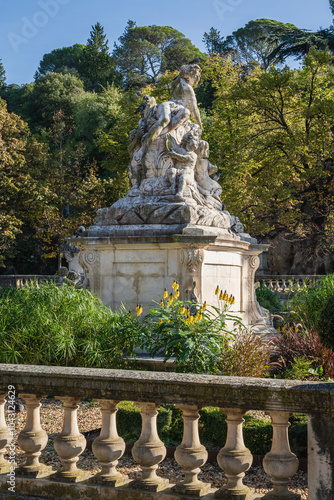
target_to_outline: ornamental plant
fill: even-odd
[[[179,300],[179,284],[174,280],[172,287],[173,291],[164,290],[161,301],[153,307],[143,321],[150,333],[142,347],[153,357],[159,354],[163,355],[165,361],[175,357],[176,371],[198,373],[202,372],[219,373],[218,361],[222,353],[228,348],[230,341],[234,339],[235,335],[233,328],[237,325],[244,327],[239,317],[230,311],[236,298],[221,290],[218,285],[215,292],[217,299],[217,306],[211,306],[207,309],[207,303],[200,304],[189,301]],[[233,325],[232,330],[227,326],[227,321]]]

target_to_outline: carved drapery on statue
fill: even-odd
[[[179,76],[172,82],[172,95],[169,101],[159,104],[150,96],[145,96],[142,104],[137,110],[141,115],[137,129],[131,131],[129,135],[129,144],[130,162],[128,170],[131,188],[125,196],[110,207],[99,210],[95,222],[95,226],[152,225],[186,225],[209,226],[229,230],[234,225],[230,214],[224,210],[220,198],[222,190],[217,181],[210,176],[217,173],[217,167],[209,162],[209,144],[201,139],[202,129],[201,120],[193,87],[197,85],[200,79],[201,69],[196,63],[182,66]]]

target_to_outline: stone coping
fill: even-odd
[[[280,380],[240,377],[232,377],[162,372],[147,372],[130,370],[101,369],[69,367],[0,364],[0,391],[6,392],[9,385],[13,385],[18,393],[28,393],[49,396],[77,396],[81,398],[100,398],[146,402],[184,404],[191,405],[221,407],[237,407],[246,410],[278,410],[314,414],[326,414],[330,416],[334,414],[334,383],[320,382],[304,382],[292,380]]]

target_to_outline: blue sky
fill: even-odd
[[[0,56],[6,71],[7,83],[25,83],[33,81],[34,74],[43,55],[54,49],[79,43],[86,43],[92,25],[99,21],[104,27],[111,48],[123,31],[128,19],[136,21],[138,25],[169,25],[184,33],[198,48],[205,50],[202,41],[203,33],[213,27],[219,29],[222,35],[226,36],[252,19],[267,18],[293,23],[299,27],[314,30],[320,27],[328,27],[331,23],[332,19],[327,0],[174,0],[155,1],[149,0],[0,0],[1,11],[0,26]]]

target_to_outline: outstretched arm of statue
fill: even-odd
[[[177,153],[174,151],[169,151],[167,154],[171,157],[176,159],[177,160],[182,163],[188,163],[193,161],[193,154],[191,153],[185,154],[185,155]]]

